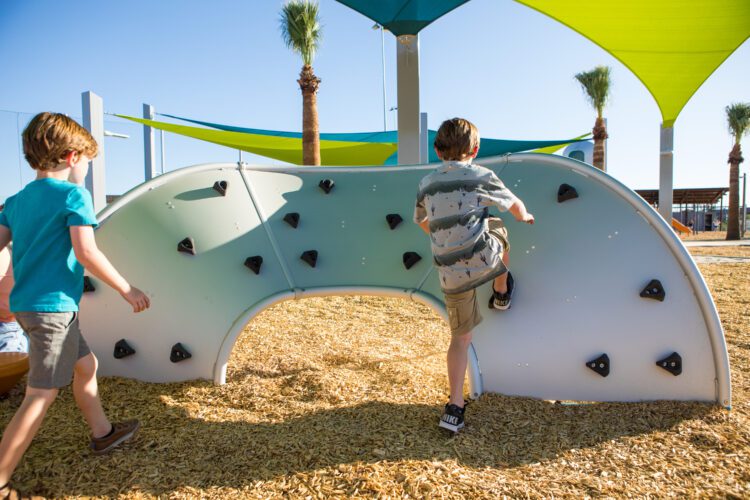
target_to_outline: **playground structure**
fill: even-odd
[[[285,300],[324,295],[365,294],[400,296],[425,303],[445,317],[441,294],[431,261],[428,239],[411,220],[416,185],[432,166],[359,168],[253,167],[243,164],[208,164],[171,172],[135,188],[102,212],[96,240],[117,267],[152,296],[154,308],[135,316],[115,292],[91,279],[81,305],[82,328],[99,359],[101,374],[163,382],[205,378],[224,384],[231,348],[247,323],[266,307]],[[630,401],[665,399],[711,401],[729,408],[731,401],[728,358],[722,329],[708,290],[692,259],[667,224],[637,195],[607,175],[576,160],[540,154],[514,154],[482,161],[533,208],[538,222],[532,228],[507,220],[512,240],[512,263],[518,286],[513,310],[502,313],[483,310],[484,322],[476,328],[470,355],[470,395],[492,392],[559,400]],[[486,302],[490,285],[480,288],[480,303]]]

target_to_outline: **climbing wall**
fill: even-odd
[[[197,166],[169,173],[136,188],[100,214],[97,242],[124,275],[152,297],[152,309],[136,316],[116,293],[90,278],[94,290],[84,294],[81,317],[84,334],[100,360],[102,375],[117,375],[158,382],[207,378],[223,384],[230,350],[246,323],[266,307],[280,301],[314,295],[377,294],[406,297],[428,304],[444,316],[442,297],[432,263],[428,238],[411,220],[417,184],[433,167],[322,168],[276,168],[226,164]],[[502,312],[488,310],[489,283],[478,290],[484,320],[475,331],[469,370],[472,396],[488,391],[560,400],[623,401],[666,399],[713,401],[730,406],[729,370],[723,333],[711,297],[691,258],[667,225],[642,199],[606,174],[574,160],[548,155],[519,154],[485,160],[481,164],[493,169],[536,215],[536,225],[519,224],[506,214],[511,244],[511,267],[517,286],[511,310]]]

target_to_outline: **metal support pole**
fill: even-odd
[[[662,123],[660,138],[660,172],[659,195],[659,213],[667,223],[671,227],[673,196],[673,157],[674,131],[673,127],[664,127]],[[697,221],[693,223],[697,225]]]
[[[720,232],[721,228],[721,225],[723,221],[723,196],[722,194],[720,201],[719,223],[718,229]]]
[[[164,131],[160,129],[160,139],[161,161],[161,173],[164,174],[166,166],[165,165],[165,146]]]
[[[386,89],[386,73],[385,60],[384,37],[384,28],[381,24],[380,28],[381,36],[381,49],[382,65],[383,87],[382,89],[383,93],[383,109],[384,131],[387,131],[387,113],[386,106],[387,108]]]
[[[88,175],[87,173],[85,184],[87,189],[91,192],[95,214],[104,209],[106,205],[106,182],[104,140],[104,118],[103,101],[101,97],[90,91],[82,92],[83,126],[89,131],[98,144],[98,153],[97,157],[91,160]]]
[[[398,164],[418,164],[420,160],[420,147],[419,143],[420,131],[419,59],[419,35],[403,35],[398,37],[397,46],[398,128]]]
[[[153,178],[157,175],[155,167],[155,148],[154,129],[147,125],[143,125],[144,139],[144,179],[147,181]],[[143,105],[143,118],[149,120],[154,120],[155,112],[154,107],[145,103]]]
[[[428,140],[429,142],[428,125],[428,114],[423,112],[424,113],[420,113],[420,163],[425,164],[429,163],[429,147]]]
[[[608,139],[604,139],[603,144],[604,153],[603,160],[602,171],[606,173],[607,171],[607,147]],[[607,118],[603,118],[605,129],[607,129]],[[671,220],[670,223],[671,225]]]

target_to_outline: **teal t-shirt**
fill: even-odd
[[[30,311],[41,312],[78,312],[78,303],[83,291],[83,268],[76,259],[71,242],[69,226],[97,225],[91,196],[85,188],[69,182],[48,178],[33,181],[17,194],[7,199],[4,209],[0,214],[0,223],[10,229],[13,243],[13,265],[15,284],[10,296],[10,309],[14,312]]]

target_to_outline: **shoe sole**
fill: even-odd
[[[458,433],[458,432],[465,427],[464,423],[459,424],[457,425],[453,425],[440,420],[439,423],[439,427],[445,429],[454,433]]]
[[[122,436],[106,448],[101,450],[97,450],[91,449],[91,453],[94,455],[101,455],[105,454],[109,452],[124,442],[134,437],[137,433],[140,428],[140,423],[138,423],[136,427],[129,433]]]

